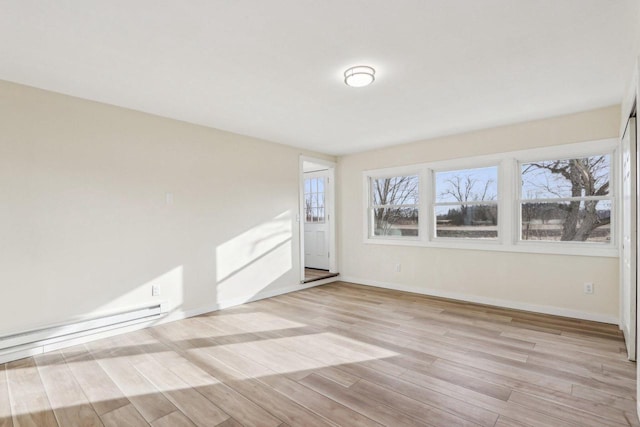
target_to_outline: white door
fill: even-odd
[[[622,142],[622,245],[621,274],[621,325],[625,339],[629,360],[636,360],[636,326],[637,284],[637,260],[636,256],[637,232],[637,212],[636,207],[637,199],[636,195],[637,183],[637,157],[635,127],[635,118],[630,118]]]
[[[305,267],[318,269],[329,270],[329,221],[328,210],[326,204],[327,199],[326,194],[328,187],[328,171],[304,173],[304,229]]]

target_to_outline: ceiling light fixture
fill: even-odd
[[[344,80],[345,84],[351,87],[362,87],[367,86],[374,82],[375,78],[375,69],[369,66],[355,66],[348,69],[344,72],[345,79]]]

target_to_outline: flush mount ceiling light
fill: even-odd
[[[375,79],[375,69],[369,66],[355,66],[348,69],[344,72],[345,79],[344,80],[347,85],[351,87],[362,87],[370,85]]]

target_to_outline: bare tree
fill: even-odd
[[[463,210],[466,210],[466,202],[471,201],[484,201],[495,200],[496,196],[495,194],[490,194],[491,185],[494,183],[494,179],[488,179],[483,183],[472,175],[460,176],[462,175],[455,175],[455,176],[444,181],[448,188],[440,193],[441,197],[451,196],[456,200],[461,203]],[[480,191],[475,191],[476,187],[480,187]]]
[[[609,192],[609,167],[608,156],[594,156],[585,158],[529,163],[523,171],[523,179],[528,174],[532,174],[532,178],[526,183],[532,188],[538,188],[541,194],[547,194],[557,197],[571,197],[606,196]],[[582,200],[573,200],[563,203],[558,203],[553,207],[564,210],[566,214],[564,220],[560,241],[586,241],[596,228],[610,223],[610,217],[599,215],[597,208],[598,200]],[[550,175],[543,171],[549,171]]]
[[[311,201],[308,197],[305,201],[305,210],[306,222],[312,222],[313,220],[313,211]]]
[[[460,209],[459,218],[456,222],[460,225],[472,221],[468,218],[469,212],[469,206],[468,202],[488,201],[492,201],[496,200],[496,195],[492,191],[492,185],[496,182],[492,179],[482,180],[478,179],[471,174],[465,175],[460,174],[449,178],[444,181],[446,188],[440,193],[440,197],[444,198],[451,197],[460,203]],[[492,218],[493,223],[496,218]]]
[[[408,211],[403,205],[413,205],[417,204],[418,196],[418,176],[399,176],[391,178],[375,179],[373,189],[374,205],[379,206],[374,209],[375,226],[379,233],[385,235],[389,233],[391,226],[404,220],[408,221],[413,220],[417,220],[417,211],[410,207]]]

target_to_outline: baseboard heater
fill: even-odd
[[[0,337],[0,363],[11,361],[53,350],[89,341],[89,337],[96,334],[161,318],[166,312],[165,305],[161,303],[151,305],[131,310],[75,322],[56,325],[44,328],[31,330]]]

